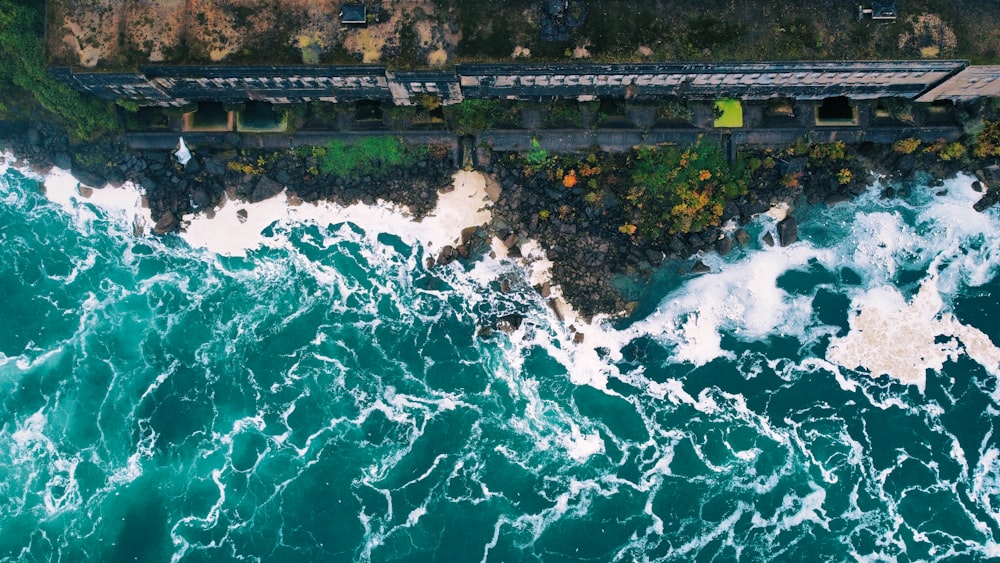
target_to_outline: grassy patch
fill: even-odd
[[[358,176],[383,173],[393,168],[410,164],[427,154],[427,147],[412,147],[405,144],[397,137],[369,137],[361,139],[357,143],[349,145],[341,141],[331,141],[323,148],[315,152],[319,158],[319,170],[326,174],[345,176]]]

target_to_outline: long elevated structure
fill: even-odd
[[[586,100],[612,98],[641,100],[674,97],[696,100],[712,100],[723,96],[755,101],[776,98],[815,100],[840,96],[858,100],[893,98],[913,99],[944,82],[967,67],[965,61],[848,61],[836,62],[714,63],[680,64],[557,64],[543,65],[493,64],[459,65],[455,69],[394,72],[381,65],[314,66],[146,66],[133,73],[106,73],[57,68],[53,72],[74,87],[106,99],[126,99],[143,105],[178,106],[203,101],[236,101],[251,100],[281,103],[320,101],[340,102],[362,100],[390,101],[398,105],[412,105],[425,95],[438,96],[445,105],[468,99],[571,99]]]

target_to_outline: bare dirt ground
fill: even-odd
[[[400,0],[384,3],[378,21],[371,17],[367,25],[341,25],[339,17],[342,0],[124,0],[49,0],[48,50],[51,62],[89,68],[119,68],[151,63],[294,63],[353,62],[372,63],[390,61],[406,66],[439,66],[452,62],[461,35],[456,24],[441,16],[433,0]]]
[[[975,63],[1000,63],[1000,2],[976,0],[910,0],[899,2],[900,18],[889,23],[857,19],[857,2],[818,0],[569,0],[569,10],[585,13],[582,24],[569,30],[567,41],[543,42],[541,2],[532,0],[383,0],[380,20],[356,27],[339,24],[340,3],[360,0],[48,0],[48,44],[50,62],[88,68],[117,69],[152,63],[290,64],[295,63],[382,63],[399,67],[426,68],[466,61],[503,61],[516,56],[527,61],[567,61],[583,58],[599,62],[718,60],[969,58]]]

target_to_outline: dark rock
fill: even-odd
[[[993,189],[988,189],[981,199],[975,203],[973,207],[976,211],[981,212],[997,204],[1000,199],[1000,189],[995,188]]]
[[[902,155],[896,160],[894,172],[903,178],[907,178],[912,177],[917,163],[916,155],[911,154]]]
[[[732,239],[727,236],[723,236],[723,237],[717,240],[715,244],[715,249],[718,254],[722,256],[726,256],[729,252],[730,253],[733,247],[733,243]]]
[[[445,265],[449,264],[455,260],[458,256],[458,254],[454,248],[450,245],[445,245],[441,250],[436,260],[438,265]]]
[[[669,242],[668,245],[671,252],[678,256],[686,256],[688,248],[682,239],[678,237],[672,237]]]
[[[659,250],[651,249],[647,249],[644,254],[646,258],[652,266],[657,266],[661,263],[665,256],[663,252]]]
[[[765,245],[769,247],[773,247],[775,243],[775,241],[771,233],[767,232],[763,237],[763,241]]]
[[[250,198],[251,202],[257,202],[265,200],[279,194],[285,187],[267,176],[260,178],[255,187],[254,187]]]
[[[824,201],[825,205],[830,206],[845,202],[850,201],[851,198],[847,195],[839,193],[834,193],[826,197]]]
[[[499,318],[497,322],[497,328],[507,333],[515,332],[521,326],[524,317],[519,314],[513,313],[511,314],[505,315]]]
[[[73,174],[79,182],[86,185],[100,188],[101,187],[108,183],[106,178],[101,175],[85,170],[74,170]]]
[[[244,223],[247,221],[248,217],[248,213],[246,209],[239,209],[236,214],[237,218],[240,223]]]
[[[463,228],[461,232],[461,237],[462,245],[467,245],[477,236],[478,228],[477,226]]]
[[[750,240],[750,237],[746,230],[741,228],[735,232],[734,237],[737,243],[738,243],[742,246],[747,246]]]
[[[546,281],[536,287],[536,291],[537,290],[541,297],[545,298],[549,297],[551,293],[551,289],[550,282]]]
[[[72,167],[72,160],[69,154],[65,152],[57,152],[53,157],[53,165],[59,168],[66,170],[70,170]]]
[[[787,162],[782,162],[780,167],[782,174],[799,174],[804,172],[808,165],[808,157],[804,156],[790,158]]]
[[[191,158],[186,164],[184,168],[185,173],[191,176],[197,175],[203,171],[204,167],[201,163],[197,158]]]
[[[289,172],[283,168],[281,168],[276,171],[274,175],[277,182],[283,185],[288,185],[292,182],[292,178]]]
[[[115,185],[120,185],[124,183],[128,178],[128,176],[117,168],[112,168],[107,170],[106,177],[108,183]]]
[[[205,162],[205,170],[210,174],[214,176],[221,177],[225,175],[227,171],[226,163],[218,160],[216,158],[212,158]]]
[[[697,260],[692,267],[692,273],[698,274],[703,273],[707,273],[711,271],[709,267],[700,260]]]
[[[979,193],[983,193],[983,186],[981,182],[977,180],[973,182],[972,186],[971,186],[973,190]]]
[[[790,215],[778,223],[777,228],[778,233],[781,246],[788,246],[797,241],[797,222],[794,216]]]
[[[179,221],[172,211],[167,210],[163,213],[157,221],[154,227],[154,233],[161,235],[176,230],[179,226]]]
[[[191,195],[191,203],[197,208],[202,208],[210,206],[212,202],[210,197],[206,191],[199,187],[194,190]]]

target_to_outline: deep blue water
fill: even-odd
[[[974,561],[1000,557],[1000,461],[996,351],[1000,217],[995,210],[977,215],[968,178],[950,182],[945,190],[916,187],[905,200],[882,201],[874,194],[833,208],[800,210],[802,241],[786,249],[754,244],[727,257],[705,256],[713,272],[699,277],[662,276],[650,315],[625,327],[590,328],[579,346],[512,262],[487,259],[477,266],[424,270],[424,250],[351,224],[275,226],[284,241],[237,259],[190,248],[181,237],[137,237],[120,211],[103,209],[82,198],[54,204],[33,181],[10,169],[0,180],[0,547],[2,561],[847,561]],[[906,313],[849,349],[852,357],[931,362],[924,383],[910,384],[833,361],[860,311],[920,302],[920,287],[942,303],[928,314]],[[485,340],[475,336],[481,322],[510,312],[526,315],[521,329]],[[977,344],[941,323],[952,319],[989,337]],[[756,241],[775,223],[764,217],[749,227]],[[514,292],[497,291],[500,276],[513,281]]]

